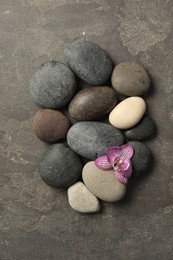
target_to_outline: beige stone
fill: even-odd
[[[96,212],[100,210],[100,205],[99,201],[87,188],[82,182],[78,182],[68,188],[68,198],[70,206],[75,210],[81,213],[92,213]]]
[[[126,190],[126,186],[122,184],[115,178],[113,170],[105,171],[100,170],[95,164],[94,161],[91,161],[86,164],[83,169],[82,176],[84,182],[88,189],[97,197],[104,201],[111,202],[120,201],[118,200],[122,199],[125,194]]]
[[[109,117],[109,122],[114,126],[117,128],[122,129],[128,129],[136,125],[140,120],[143,116],[145,112],[146,108],[146,104],[144,100],[140,97],[129,97],[121,102],[110,112]]]

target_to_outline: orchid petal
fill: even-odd
[[[133,155],[134,151],[132,146],[128,144],[124,144],[126,145],[121,146],[122,150],[121,152],[120,159],[124,161],[127,159],[130,160]]]
[[[131,166],[131,161],[127,159],[127,160],[124,161],[122,165],[122,170],[125,171]]]
[[[121,183],[125,185],[128,183],[128,179],[124,177],[123,176],[121,173],[116,173],[115,176],[116,179]]]
[[[98,158],[95,160],[95,165],[100,169],[105,171],[113,169],[112,168],[112,167],[108,160],[107,156],[102,156]]]
[[[122,149],[118,147],[114,146],[115,147],[109,147],[107,151],[107,154],[108,160],[110,163],[112,165],[118,162],[119,161]]]
[[[129,178],[131,177],[132,173],[132,168],[131,165],[128,169],[122,172],[123,177],[130,179]]]
[[[130,161],[130,164],[127,170],[118,171],[118,167],[115,168],[115,176],[117,180],[123,184],[125,184],[125,186],[128,182],[128,181],[132,174],[132,166]]]

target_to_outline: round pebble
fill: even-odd
[[[88,189],[97,197],[104,201],[109,202],[113,202],[118,201],[123,198],[126,192],[126,186],[121,183],[115,178],[113,170],[105,171],[100,170],[95,164],[92,160],[86,164],[83,169],[82,173],[82,177],[85,184]]]
[[[99,211],[100,209],[100,205],[99,201],[87,188],[82,182],[78,182],[69,187],[68,190],[68,200],[71,207],[76,211],[82,213],[94,213]]]
[[[151,153],[147,146],[143,143],[136,141],[132,141],[127,144],[130,144],[134,149],[134,154],[132,158],[133,168],[133,174],[134,176],[138,176],[143,173],[147,171],[151,163]]]
[[[121,94],[128,96],[138,96],[142,95],[149,89],[150,83],[150,78],[145,68],[141,65],[135,62],[125,62],[118,64],[114,69],[112,75],[111,81],[113,86],[116,90],[118,92]]]
[[[121,102],[110,112],[109,117],[109,122],[114,126],[120,129],[128,129],[136,125],[140,120],[143,116],[145,112],[146,108],[146,104],[145,102],[142,98],[138,97],[131,97],[127,98]]]
[[[64,114],[59,111],[50,109],[41,109],[41,110],[37,112],[33,119],[32,126],[33,131],[37,137],[41,140],[45,142],[51,143],[56,142],[65,138],[70,127],[70,123],[67,117],[63,115]]]
[[[54,144],[49,147],[42,159],[40,163],[39,171],[40,175],[44,182],[55,187],[60,188],[64,188],[68,187],[74,183],[80,178],[82,171],[82,164],[77,154],[76,154],[68,147],[64,144],[60,143],[62,144]]]
[[[69,112],[72,117],[78,121],[92,120],[100,117],[103,116],[108,113],[114,108],[117,103],[117,99],[115,91],[108,87],[104,86],[102,87],[94,87],[86,88],[77,93],[73,99],[72,100],[69,106]]]
[[[134,127],[130,129],[125,131],[124,133],[126,137],[130,140],[134,140],[141,141],[147,138],[152,136],[154,134],[155,130],[155,126],[153,120],[148,116],[144,116],[138,124]]]
[[[76,89],[76,82],[74,74],[68,66],[62,63],[56,61],[52,61],[44,64],[40,66],[40,68],[36,71],[31,80],[30,85],[30,92],[33,99],[39,106],[46,108],[58,108],[65,105],[70,101],[74,94]]]
[[[89,84],[94,85],[101,85],[105,83],[109,78],[111,74],[113,69],[113,65],[111,60],[106,51],[101,48],[96,44],[88,41],[77,41],[73,43],[64,51],[65,59],[67,63],[78,77],[83,80]]]
[[[86,122],[81,122],[77,123],[70,128],[67,135],[67,140],[68,144],[71,148],[73,150],[80,155],[89,159],[92,160],[96,159],[98,155],[104,155],[106,152],[107,147],[114,146],[118,146],[122,144],[124,139],[122,134],[119,130],[112,126],[108,124],[105,124],[100,122],[96,122],[84,121]]]

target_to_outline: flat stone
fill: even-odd
[[[118,64],[114,69],[112,75],[111,81],[113,86],[116,90],[118,92],[121,94],[128,96],[138,96],[143,94],[149,89],[150,83],[150,78],[145,68],[141,65],[135,62],[125,62]]]
[[[122,134],[119,130],[112,126],[111,125],[99,122],[93,122],[88,121],[84,122],[81,122],[77,123],[70,128],[67,135],[67,140],[68,144],[71,148],[73,150],[80,155],[89,159],[92,160],[96,159],[98,155],[104,155],[106,152],[106,148],[110,147],[111,146],[118,146],[122,144],[124,139]]]
[[[65,138],[70,127],[70,123],[67,117],[63,115],[63,113],[59,111],[50,109],[40,109],[36,114],[33,119],[32,123],[32,127],[33,131],[37,137],[41,140],[45,142],[52,143],[61,140]]]
[[[59,144],[54,144],[50,146],[44,155],[40,163],[39,172],[42,179],[48,184],[58,188],[64,188],[68,187],[77,181],[80,177],[82,173],[82,164],[77,154],[76,154],[68,147],[65,144],[61,143]]]
[[[86,88],[77,93],[72,100],[69,106],[69,112],[72,117],[78,121],[92,120],[103,116],[110,112],[115,106],[117,103],[117,99],[115,91],[112,88],[104,86],[102,87],[96,86],[98,87],[94,87]]]
[[[96,44],[88,41],[76,41],[73,43],[67,48],[64,50],[65,59],[67,63],[78,77],[83,80],[89,84],[94,85],[101,85],[105,83],[109,78],[112,72],[113,68],[113,64],[110,58],[106,52],[106,51],[101,48]]]
[[[140,97],[130,97],[128,98],[127,98],[121,102],[110,112],[109,117],[109,122],[114,126],[120,129],[128,129],[136,125],[140,120],[143,116],[145,112],[146,108],[146,104],[144,100]]]
[[[148,116],[144,116],[136,126],[132,128],[125,131],[124,133],[126,137],[130,140],[134,140],[141,141],[147,138],[152,136],[154,134],[155,130],[155,126],[153,120]]]
[[[132,141],[127,144],[130,144],[134,149],[134,154],[132,158],[133,167],[133,171],[132,175],[137,176],[146,172],[147,172],[148,169],[151,163],[151,159],[152,159],[150,150],[149,149],[144,143],[136,141]]]
[[[88,189],[97,197],[104,201],[109,202],[113,202],[121,200],[124,196],[126,192],[126,186],[121,183],[115,178],[113,170],[105,171],[100,170],[95,164],[94,161],[89,161],[84,167],[82,173],[82,177],[85,184]]]
[[[62,63],[55,61],[50,61],[40,66],[36,72],[34,74],[31,79],[30,84],[30,92],[33,99],[39,106],[46,108],[57,108],[61,107],[65,105],[70,101],[73,96],[75,92],[76,86],[76,82],[74,74],[68,66]]]
[[[92,194],[82,182],[78,182],[69,187],[68,190],[68,200],[71,207],[76,211],[82,213],[91,213],[98,212],[100,209],[100,205],[99,201],[96,197],[96,196]]]

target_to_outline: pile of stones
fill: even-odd
[[[133,147],[134,152],[132,157],[133,177],[147,172],[151,162],[151,153],[145,144],[140,141],[153,136],[155,128],[154,122],[149,116],[145,114],[146,108],[146,103],[140,96],[147,92],[150,86],[150,78],[147,72],[143,66],[135,62],[124,62],[119,64],[114,67],[112,60],[106,52],[96,44],[88,41],[76,41],[69,46],[64,52],[64,56],[66,64],[55,61],[48,62],[40,66],[32,77],[30,84],[30,92],[33,99],[42,109],[37,112],[33,119],[32,124],[33,131],[38,138],[43,141],[51,144],[45,153],[39,165],[39,173],[44,182],[57,188],[68,188],[68,198],[70,206],[75,210],[82,213],[90,213],[99,211],[100,207],[99,199],[109,202],[114,202],[122,199],[126,191],[126,185],[120,182],[115,178],[113,169],[103,171],[96,166],[95,161],[98,157],[105,155],[109,147],[119,147],[126,143]],[[79,78],[88,84],[86,88],[79,90],[77,79]],[[68,108],[68,114],[63,113],[65,107]],[[111,78],[111,87],[107,84]],[[125,97],[120,101],[119,95]]]

